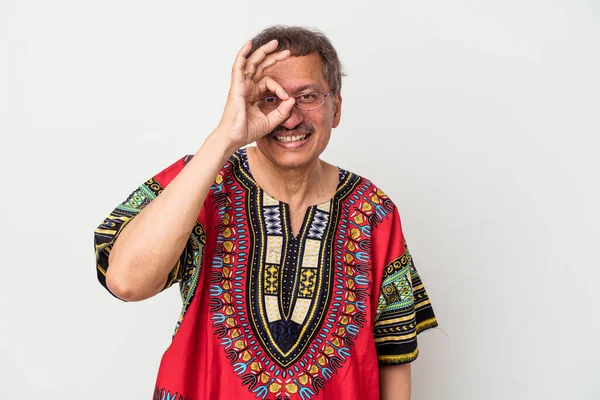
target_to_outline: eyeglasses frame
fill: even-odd
[[[319,106],[309,109],[303,109],[298,107],[297,102],[294,103],[294,107],[302,111],[313,111],[317,109],[318,109],[324,105],[327,97],[331,96],[332,92],[331,91],[325,94],[320,92],[305,92],[292,97],[296,98],[295,99],[300,96],[304,95],[308,93],[319,94],[323,95],[323,101]],[[280,99],[274,94],[272,95],[275,97],[277,97],[277,98],[281,103],[281,99]],[[262,98],[256,101],[255,104],[262,100]]]

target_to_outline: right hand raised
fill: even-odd
[[[246,55],[250,52],[252,45],[249,40],[238,53],[232,69],[232,75],[231,84],[224,111],[217,130],[228,137],[231,142],[238,148],[253,142],[271,132],[289,116],[291,109],[294,105],[295,99],[289,96],[279,84],[273,79],[264,75],[264,70],[287,58],[291,55],[289,50],[272,53],[277,47],[277,41],[273,40],[257,49],[247,60]],[[277,108],[266,115],[254,104],[266,91],[276,95],[282,100]]]

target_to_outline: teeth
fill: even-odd
[[[307,138],[308,137],[308,133],[307,135],[292,136],[286,137],[277,137],[276,135],[275,139],[280,142],[294,142],[303,140]]]

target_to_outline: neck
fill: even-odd
[[[325,184],[331,180],[332,166],[318,159],[302,167],[284,169],[277,166],[257,149],[253,147],[246,150],[249,155],[249,162],[252,162],[251,170],[258,184],[269,194],[278,200],[288,204],[292,207],[302,208],[327,201],[332,197],[330,185]]]

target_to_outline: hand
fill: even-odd
[[[289,50],[272,53],[277,47],[277,41],[274,40],[258,48],[246,61],[246,55],[250,52],[252,44],[249,40],[238,53],[232,69],[231,84],[225,107],[220,123],[216,130],[227,137],[236,149],[253,142],[271,132],[289,116],[291,109],[294,105],[295,99],[289,96],[279,84],[273,79],[264,75],[264,71],[278,62],[286,59],[291,55]],[[282,101],[278,108],[265,115],[254,103],[267,91],[277,95]]]

